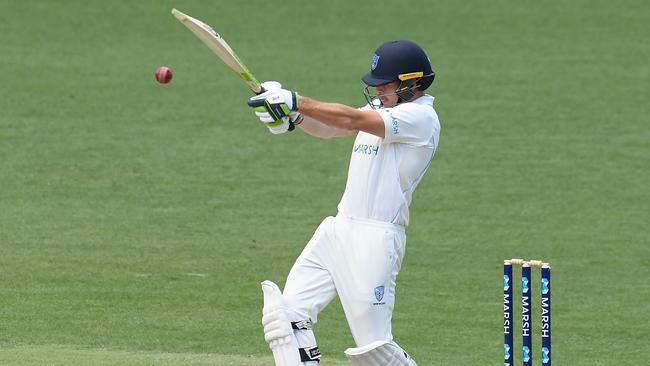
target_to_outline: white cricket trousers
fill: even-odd
[[[296,261],[288,276],[283,295],[292,321],[309,320],[316,323],[318,313],[326,307],[338,294],[352,334],[357,346],[362,346],[377,341],[392,341],[391,320],[395,302],[396,280],[405,251],[405,232],[402,226],[390,223],[365,219],[347,218],[340,214],[335,217],[327,217],[320,225]],[[314,332],[296,332],[296,336],[301,347],[315,345]]]

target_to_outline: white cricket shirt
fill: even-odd
[[[425,95],[413,101],[400,104],[394,107],[377,109],[384,121],[385,127],[385,138],[381,138],[365,132],[358,132],[352,151],[345,191],[338,207],[339,212],[347,217],[370,219],[407,226],[409,221],[409,207],[413,192],[425,173],[434,155],[439,140],[440,126],[439,119],[433,107],[434,96]],[[361,109],[371,108],[367,105]]]

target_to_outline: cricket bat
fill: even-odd
[[[209,48],[233,71],[242,78],[242,79],[256,95],[260,93],[264,90],[258,81],[239,58],[233,50],[223,38],[209,25],[199,20],[187,15],[176,9],[172,9],[172,14]]]

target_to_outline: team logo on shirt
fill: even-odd
[[[373,305],[382,305],[386,303],[381,301],[383,300],[385,288],[382,284],[382,286],[379,286],[374,289],[375,299],[376,297],[377,302],[373,303]]]
[[[376,54],[374,54],[372,60],[371,66],[371,70],[375,70],[378,64],[380,56]]]

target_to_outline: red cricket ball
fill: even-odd
[[[156,79],[159,83],[164,84],[169,83],[172,79],[173,75],[171,69],[165,66],[160,66],[160,67],[156,69],[155,76]]]

